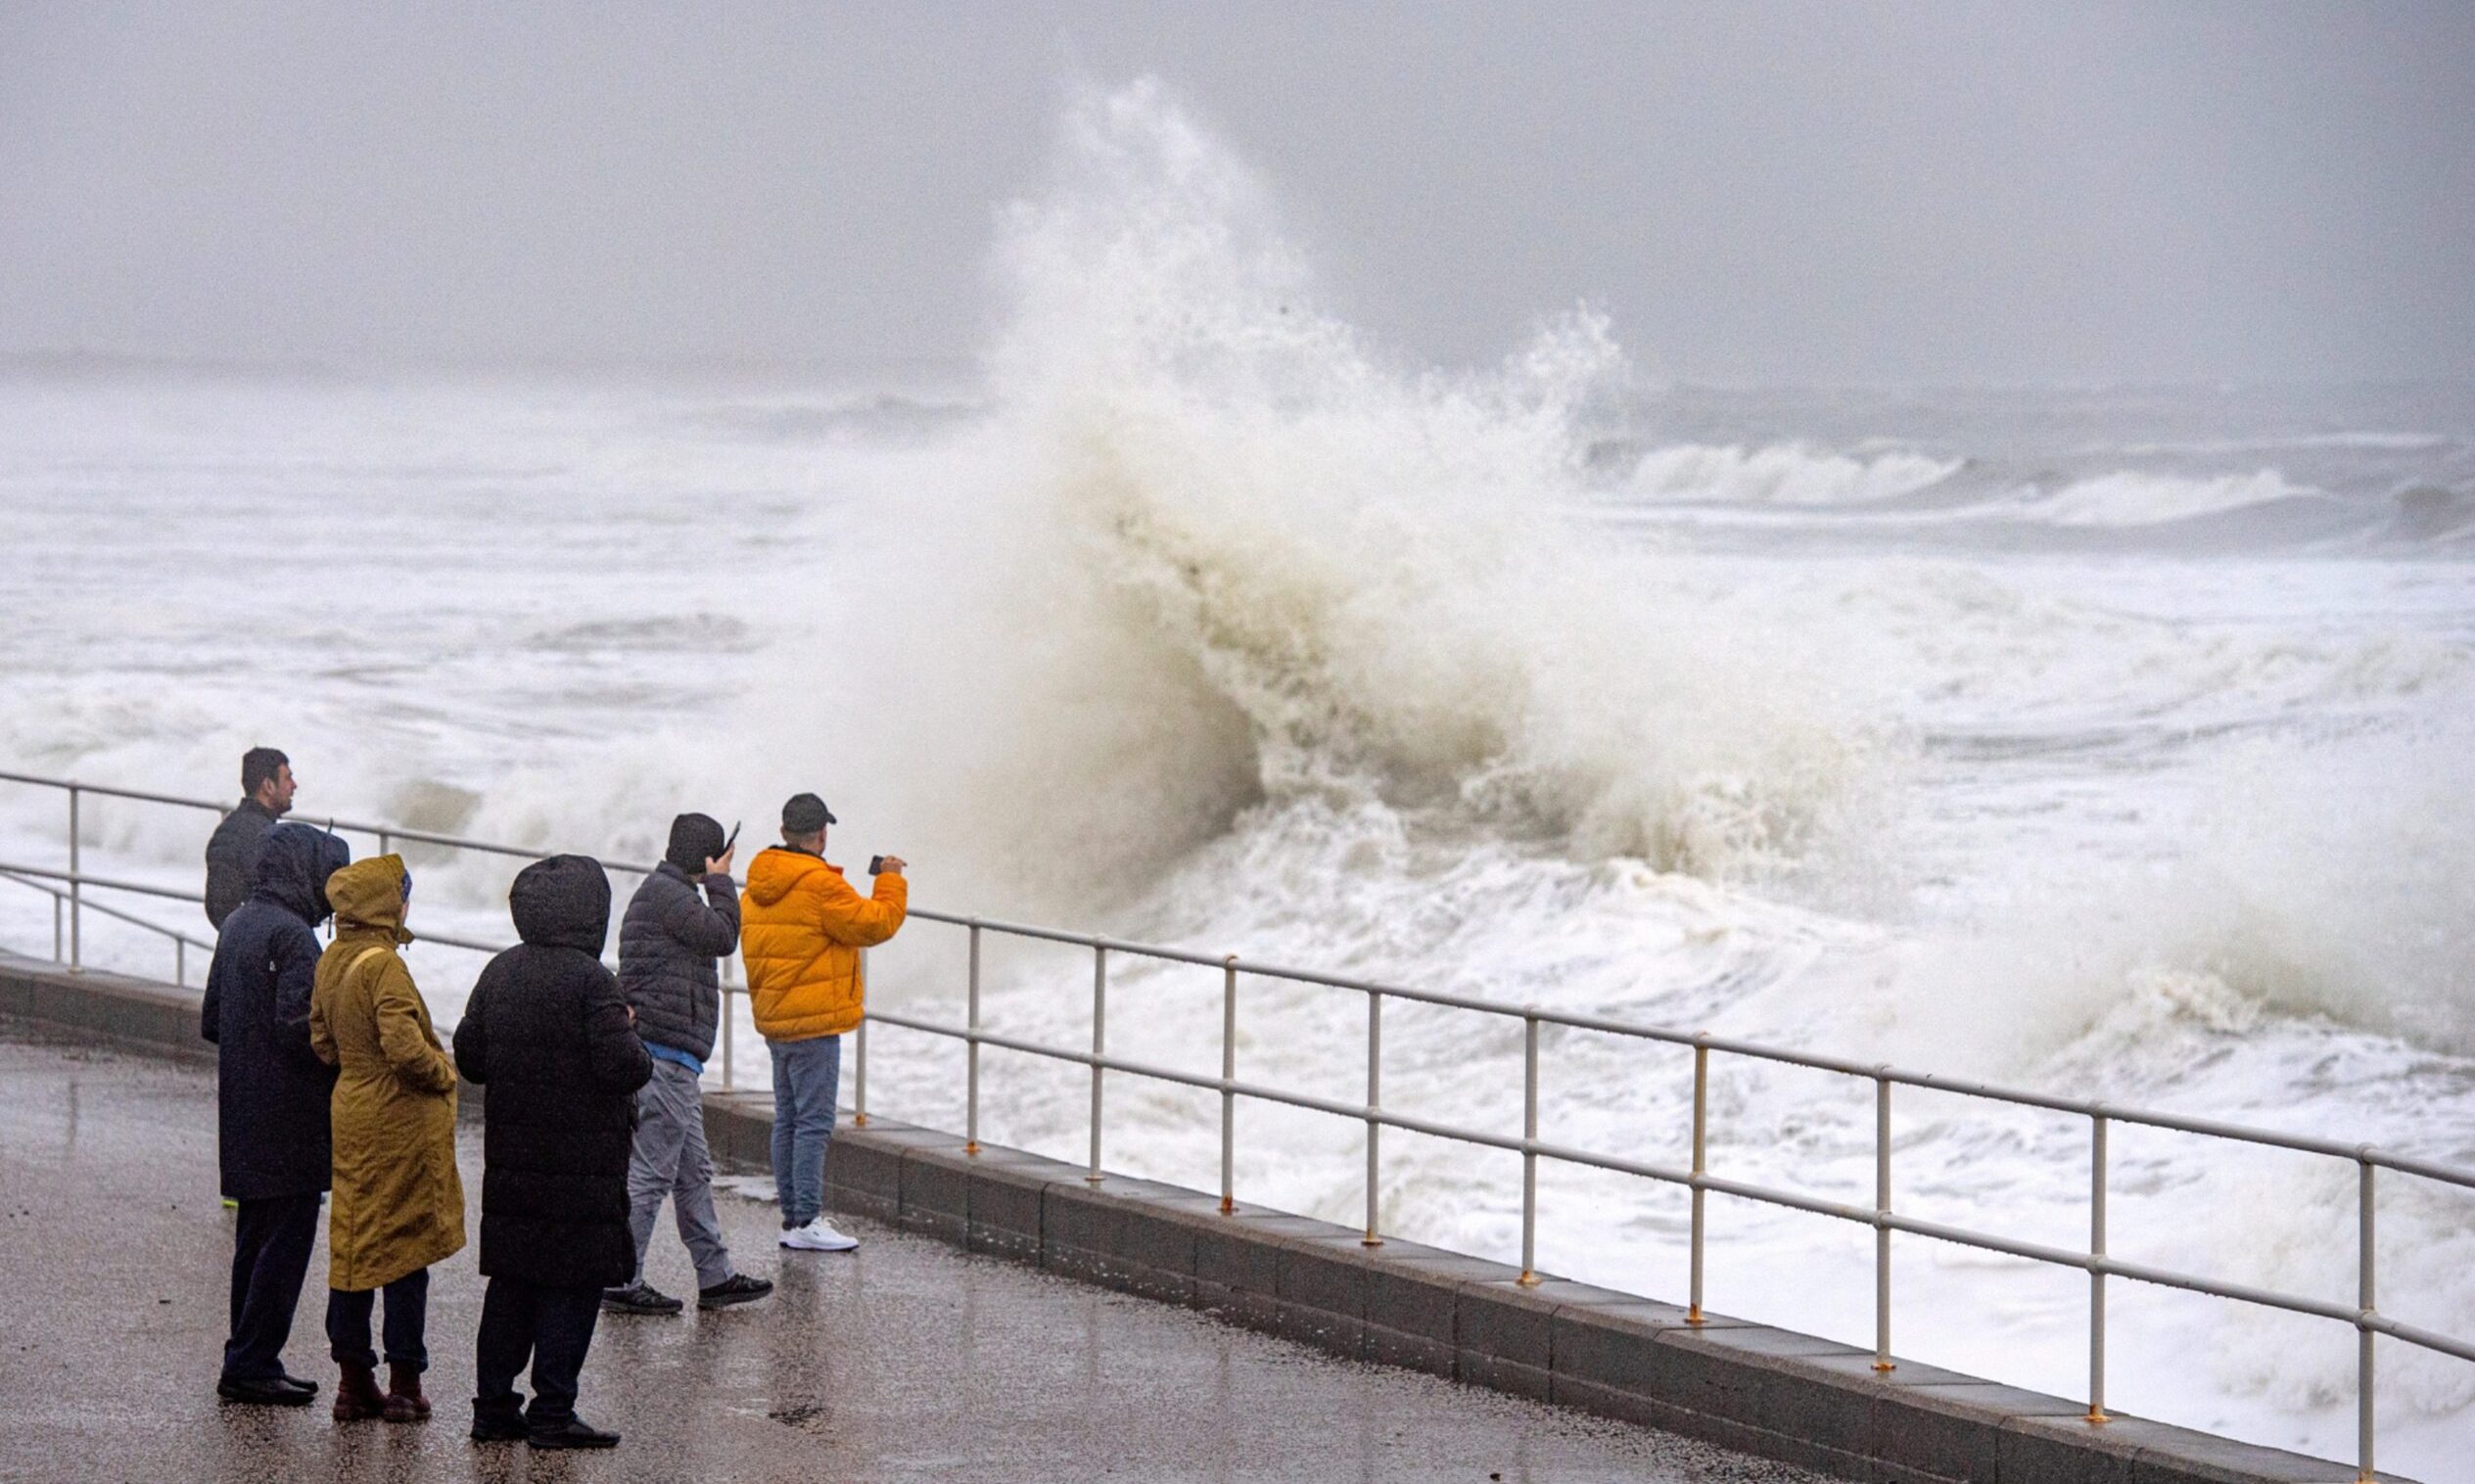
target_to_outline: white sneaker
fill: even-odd
[[[857,1240],[833,1228],[820,1215],[804,1226],[782,1232],[779,1238],[779,1247],[793,1250],[830,1252],[854,1250],[858,1244]]]

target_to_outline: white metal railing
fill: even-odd
[[[2107,1280],[2118,1277],[2346,1323],[2358,1330],[2358,1478],[2374,1478],[2377,1335],[2475,1362],[2475,1342],[2408,1324],[2380,1313],[2375,1302],[2376,1172],[2385,1170],[2475,1191],[2475,1171],[2359,1144],[2003,1087],[1597,1016],[1558,1011],[1046,927],[912,908],[908,916],[966,931],[965,1024],[953,1026],[878,1009],[870,1011],[855,1033],[854,1120],[865,1124],[869,1021],[964,1043],[966,1153],[978,1153],[982,1045],[1088,1067],[1091,1077],[1087,1181],[1101,1182],[1104,1077],[1110,1072],[1220,1093],[1222,1211],[1235,1210],[1236,1106],[1240,1097],[1346,1118],[1363,1124],[1367,1142],[1365,1244],[1377,1246],[1381,1131],[1394,1129],[1522,1155],[1521,1282],[1536,1282],[1537,1165],[1541,1158],[1680,1185],[1691,1193],[1688,1323],[1704,1322],[1706,1195],[1712,1192],[1871,1227],[1875,1231],[1876,1370],[1891,1370],[1891,1235],[1905,1233],[2087,1273],[2090,1277],[2088,1423],[2107,1422],[2105,1379]],[[2119,1123],[2344,1160],[2358,1168],[2358,1295],[2354,1306],[2114,1259],[2107,1251],[2108,1136]],[[2085,1253],[1901,1215],[1892,1206],[1891,1119],[1893,1088],[1906,1087],[2087,1118],[2090,1126],[2090,1240]],[[1874,1089],[1876,1187],[1873,1206],[1852,1205],[1714,1176],[1707,1168],[1709,1064],[1714,1052],[1861,1079]],[[1552,1026],[1692,1048],[1693,1076],[1690,1168],[1645,1162],[1546,1141],[1539,1135],[1540,1030]],[[1523,1121],[1518,1137],[1385,1110],[1380,1099],[1382,1010],[1387,999],[1520,1020],[1523,1033]],[[1360,994],[1367,1002],[1367,1081],[1363,1104],[1292,1091],[1237,1077],[1238,989],[1239,973]],[[1106,1048],[1106,994],[1111,954],[1220,969],[1223,977],[1221,1070],[1216,1077],[1111,1056]],[[990,1031],[981,1017],[982,939],[988,934],[1089,949],[1093,955],[1091,1047],[1052,1046]],[[86,875],[78,869],[79,798],[88,795],[220,812],[213,802],[0,771],[0,781],[67,791],[70,831],[68,872],[0,863],[0,877],[52,892],[57,909],[66,902],[70,964],[77,963],[79,912],[111,910],[81,898],[85,886],[199,903],[198,893]],[[395,826],[329,819],[327,827],[426,844],[531,859],[537,852]],[[724,1086],[729,1088],[730,984],[724,976]],[[500,946],[431,936],[426,940],[486,952]],[[641,875],[650,867],[604,861],[614,869]],[[177,931],[140,922],[180,940]],[[41,882],[67,882],[64,894]]]
[[[69,962],[64,943],[65,920],[73,924],[77,913],[63,910],[76,901],[72,895],[48,884],[51,879],[70,879],[65,874],[29,867],[0,866],[0,878],[42,893],[52,900],[53,960]],[[79,903],[79,910],[93,912],[141,928],[168,940],[174,949],[175,984],[185,987],[188,950],[195,948],[211,951],[212,945],[140,916],[100,903]],[[125,889],[146,892],[146,888],[130,887]]]

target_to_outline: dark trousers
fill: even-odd
[[[427,1369],[425,1340],[428,1271],[423,1268],[385,1285],[383,1336],[387,1363]],[[380,1358],[371,1347],[371,1316],[379,1290],[330,1290],[325,1323],[333,1359],[340,1364],[375,1368]]]
[[[533,1397],[525,1420],[533,1427],[556,1426],[575,1415],[580,1374],[596,1325],[603,1290],[599,1285],[569,1288],[538,1285],[504,1276],[492,1276],[487,1287],[477,1341],[477,1413],[512,1415],[523,1403],[513,1384],[530,1360]]]
[[[313,1247],[320,1210],[320,1195],[311,1193],[239,1201],[230,1287],[230,1325],[223,1361],[223,1375],[237,1379],[270,1379],[283,1373],[281,1351],[289,1336]]]

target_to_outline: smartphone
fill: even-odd
[[[720,853],[723,857],[728,855],[735,846],[735,841],[739,832],[741,821],[735,821]]]
[[[884,857],[880,855],[872,857],[867,869],[870,876],[881,874],[884,868]]]

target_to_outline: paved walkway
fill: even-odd
[[[724,1229],[747,1269],[779,1280],[773,1300],[710,1316],[604,1320],[584,1375],[584,1414],[627,1435],[611,1455],[536,1455],[522,1445],[475,1446],[464,1435],[481,1285],[470,1247],[434,1273],[429,1389],[439,1415],[426,1425],[334,1424],[323,1408],[334,1379],[321,1343],[323,1253],[314,1262],[287,1359],[294,1371],[321,1380],[320,1406],[297,1411],[223,1406],[211,1394],[225,1318],[231,1220],[215,1198],[212,1069],[94,1049],[0,1023],[0,1270],[9,1319],[0,1337],[0,1480],[1133,1480],[1801,1481],[1810,1474],[1413,1373],[1338,1361],[1189,1312],[1100,1290],[897,1229],[851,1221],[864,1246],[848,1257],[778,1253],[771,1207],[732,1195],[722,1201]],[[667,1229],[656,1238],[653,1280],[674,1294],[693,1288],[684,1254]],[[466,1130],[467,1196],[479,1200],[479,1131]]]

